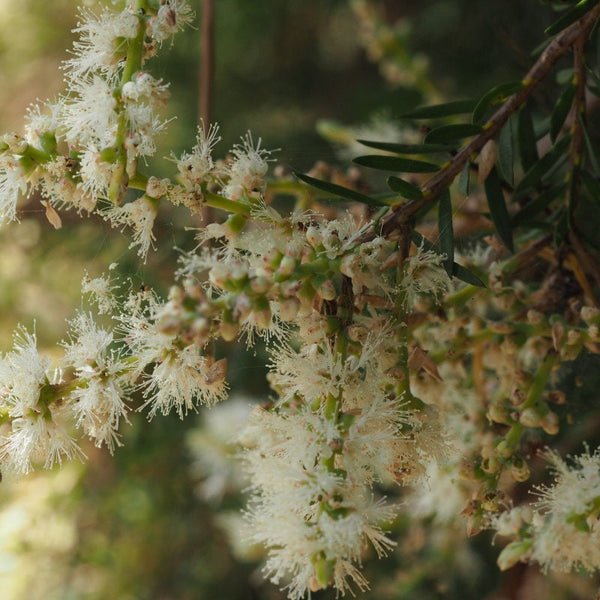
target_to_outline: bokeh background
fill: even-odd
[[[397,116],[420,103],[476,97],[497,83],[519,78],[531,63],[530,53],[543,39],[543,27],[554,20],[549,6],[537,0],[507,0],[498,3],[473,0],[369,0],[216,0],[214,120],[219,122],[223,139],[216,153],[222,155],[249,129],[269,148],[280,148],[276,161],[288,168],[307,170],[319,159],[348,169],[336,142],[358,133],[392,137],[403,130]],[[35,473],[21,481],[0,483],[0,600],[279,600],[286,594],[263,580],[252,554],[234,555],[224,530],[236,528],[214,509],[235,510],[241,506],[240,494],[230,493],[230,479],[216,480],[207,476],[206,463],[216,464],[229,450],[218,424],[218,416],[158,417],[149,423],[140,413],[131,413],[131,424],[123,426],[123,445],[113,456],[88,444],[84,448],[89,460],[47,473]],[[178,248],[192,248],[195,223],[186,211],[164,210],[159,217],[157,248],[143,264],[129,249],[127,237],[96,219],[63,213],[63,229],[54,231],[35,202],[22,205],[21,223],[0,229],[0,348],[9,350],[17,323],[34,329],[49,355],[64,333],[66,320],[80,304],[80,282],[86,271],[95,277],[117,262],[117,273],[137,285],[147,284],[164,293],[172,281]],[[433,539],[423,523],[398,522],[399,550],[387,561],[366,561],[373,591],[364,596],[375,599],[508,598],[511,577],[519,577],[518,567],[500,582],[489,537],[484,534],[470,541],[450,528]],[[77,17],[75,0],[0,0],[0,131],[20,131],[28,104],[54,96],[62,90],[61,61],[67,58]],[[168,175],[173,166],[165,157],[194,145],[198,106],[200,27],[181,33],[148,68],[171,83],[173,121],[151,168]],[[230,349],[229,380],[241,406],[267,399],[261,350]],[[575,598],[589,593],[589,585],[555,581],[544,588],[533,574],[543,598]],[[326,592],[314,595],[317,599],[333,597]],[[203,419],[212,419],[207,428],[201,429]]]

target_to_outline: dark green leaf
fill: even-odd
[[[458,279],[468,284],[478,287],[486,287],[485,283],[474,274],[463,266],[455,262],[453,266],[454,270],[453,276]]]
[[[592,167],[596,175],[600,175],[600,162],[598,154],[598,149],[594,145],[591,139],[587,130],[587,125],[584,120],[579,114],[579,118],[583,121],[581,122],[584,138],[585,144],[588,156]]]
[[[475,275],[458,263],[454,262],[453,265],[453,270],[454,276],[468,284],[480,287],[486,287],[486,285]],[[413,230],[411,237],[413,243],[418,247],[422,247],[427,251],[433,252],[437,254],[442,254],[441,250],[434,244],[428,240],[417,231]]]
[[[377,169],[391,171],[421,173],[434,172],[440,169],[439,165],[423,161],[419,161],[400,157],[379,155],[368,155],[355,158],[353,162],[362,166]]]
[[[484,184],[490,215],[500,238],[509,250],[514,251],[513,243],[511,221],[499,178],[495,166],[490,172]]]
[[[561,157],[566,149],[570,142],[570,135],[563,137],[555,144],[553,148],[534,164],[529,169],[525,174],[515,190],[515,193],[520,193],[538,184],[542,178]]]
[[[580,18],[599,1],[597,0],[580,0],[573,8],[568,11],[544,31],[547,35],[552,36],[558,33],[573,23]]]
[[[513,144],[513,120],[511,117],[506,123],[500,132],[498,139],[498,160],[501,171],[504,178],[510,185],[513,185],[514,179],[514,167]]]
[[[516,213],[512,216],[511,221],[513,226],[519,225],[529,220],[538,214],[551,204],[555,199],[564,194],[566,185],[562,184],[557,187],[552,188],[544,192],[537,197],[526,204]]]
[[[556,104],[551,116],[550,132],[551,140],[554,143],[565,121],[571,107],[577,89],[574,84],[569,84],[563,91]]]
[[[463,100],[461,101],[456,101],[440,104],[420,107],[407,113],[401,115],[400,118],[422,119],[439,118],[443,117],[469,113],[473,110],[476,104],[473,100]]]
[[[533,124],[530,112],[526,105],[520,109],[518,116],[518,125],[517,132],[518,146],[522,167],[525,172],[536,163],[539,159],[537,151],[536,138],[534,131]]]
[[[453,150],[453,147],[443,144],[407,144],[384,142],[361,140],[356,140],[361,144],[373,148],[397,154],[406,154],[410,155],[419,154],[429,154],[434,153],[449,152]]]
[[[294,172],[295,176],[306,183],[316,188],[338,197],[351,201],[358,202],[372,206],[386,206],[390,204],[387,202],[383,202],[365,195],[358,192],[333,183],[320,180],[298,172]]]
[[[432,130],[425,136],[425,143],[440,143],[458,140],[476,135],[482,132],[484,130],[481,126],[468,123],[464,124],[455,124],[443,126]]]
[[[390,176],[387,180],[387,184],[390,189],[405,198],[413,200],[417,200],[422,198],[423,194],[419,187],[394,176]]]
[[[460,193],[465,196],[469,196],[470,178],[470,171],[471,163],[468,159],[465,165],[460,174],[458,184]]]
[[[444,266],[449,276],[453,276],[454,252],[454,241],[452,217],[452,209],[450,192],[446,189],[440,195],[438,211],[438,227],[440,246],[441,251],[446,257],[444,261]]]
[[[502,102],[515,93],[520,91],[523,87],[523,83],[519,81],[501,84],[488,91],[478,102],[473,112],[472,119],[473,123],[481,123],[489,110],[496,105]]]
[[[600,183],[597,179],[593,177],[586,171],[581,171],[580,176],[585,186],[588,190],[593,200],[595,201],[596,205],[600,206]]]

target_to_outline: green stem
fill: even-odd
[[[231,200],[209,191],[204,191],[203,194],[205,205],[211,207],[220,209],[228,212],[245,215],[250,215],[251,210],[250,207],[237,201]]]
[[[119,98],[119,117],[115,145],[118,155],[116,164],[111,179],[109,190],[109,198],[112,203],[119,204],[127,186],[126,177],[126,168],[127,154],[124,148],[128,127],[125,110]],[[142,68],[145,31],[145,20],[144,15],[146,7],[146,0],[136,0],[134,9],[138,16],[138,31],[135,38],[131,39],[128,46],[126,59],[121,78],[120,91],[127,82],[131,81],[135,73]]]

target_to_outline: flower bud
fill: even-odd
[[[329,279],[319,285],[318,290],[319,294],[323,300],[329,301],[334,300],[337,296],[337,292],[334,285]]]
[[[295,258],[286,255],[282,258],[279,266],[277,270],[277,273],[286,277],[288,277],[294,273],[297,264]]]
[[[590,324],[594,322],[598,322],[600,319],[600,309],[593,307],[589,306],[585,306],[581,308],[580,316],[586,323]]]
[[[532,407],[528,407],[522,411],[519,417],[520,423],[526,427],[537,427],[541,426],[542,421],[543,417],[542,417],[537,409]]]
[[[284,321],[288,322],[293,320],[297,317],[300,307],[300,303],[298,299],[293,297],[284,299],[280,302],[279,309],[279,317]]]
[[[553,412],[548,412],[544,417],[541,422],[541,426],[545,432],[551,435],[556,435],[559,431],[559,418],[557,414]]]
[[[510,473],[512,478],[517,482],[523,482],[529,479],[530,474],[530,470],[526,461],[522,458],[518,456],[515,456],[511,464],[510,469]]]
[[[497,564],[502,571],[509,569],[522,559],[526,559],[530,552],[532,541],[530,540],[523,540],[510,543],[501,552],[497,560]]]

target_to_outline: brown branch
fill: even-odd
[[[212,101],[214,82],[214,34],[215,12],[214,0],[202,0],[202,14],[200,60],[199,95],[199,102],[198,109],[200,120],[203,125],[205,131],[207,134],[212,118]]]
[[[495,137],[500,131],[511,115],[519,109],[543,80],[560,57],[567,53],[580,39],[584,41],[600,14],[600,3],[554,38],[523,79],[523,89],[509,97],[484,126],[484,131],[470,140],[442,169],[422,185],[423,199],[411,200],[393,207],[392,212],[384,218],[380,224],[381,235],[387,236],[401,225],[410,222],[420,210],[435,200],[443,190],[447,188],[461,171],[471,156],[478,153],[487,141]]]

